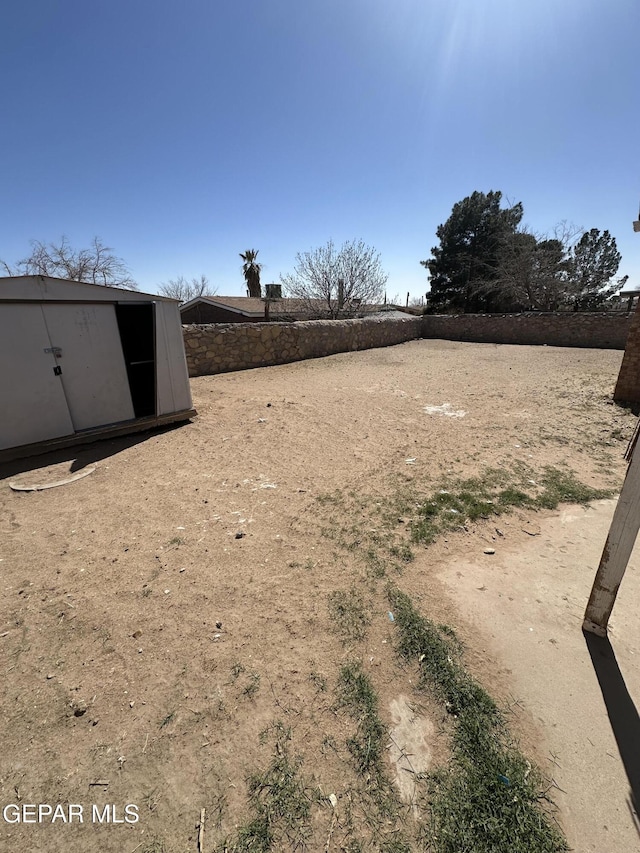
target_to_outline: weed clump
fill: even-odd
[[[309,789],[300,773],[302,758],[290,754],[291,731],[279,722],[272,727],[275,732],[275,744],[274,755],[268,767],[262,772],[250,774],[247,781],[250,808],[254,814],[249,821],[238,828],[236,837],[225,841],[217,849],[217,853],[266,853],[272,849],[295,849],[304,848],[305,840],[310,834],[309,822],[312,802],[316,795]],[[264,739],[270,734],[268,730],[263,733]]]
[[[328,595],[328,610],[337,631],[341,634],[344,641],[355,641],[363,639],[371,620],[369,609],[361,595],[354,587],[350,591],[336,590]]]
[[[412,537],[415,542],[430,544],[442,533],[462,526],[466,523],[508,512],[515,508],[554,509],[561,503],[584,503],[610,496],[611,491],[594,489],[576,480],[574,473],[547,466],[538,482],[522,477],[523,482],[510,483],[508,473],[491,470],[487,471],[484,477],[458,481],[449,489],[441,489],[418,507],[416,520],[412,524]]]
[[[378,699],[370,681],[359,662],[351,662],[344,665],[340,671],[337,689],[339,707],[345,707],[352,717],[357,720],[356,735],[347,741],[348,748],[355,760],[358,771],[380,782],[384,776],[383,760],[385,739],[387,731],[378,714]]]
[[[613,493],[609,490],[596,490],[578,481],[572,473],[551,467],[546,467],[540,482],[543,487],[543,491],[536,500],[537,507],[549,509],[555,509],[561,503],[568,503],[585,504],[593,500],[609,497]]]

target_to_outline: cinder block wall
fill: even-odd
[[[183,326],[183,332],[189,375],[194,376],[213,374],[256,367],[286,363],[304,359],[320,357],[342,352],[388,346],[419,338],[422,334],[422,317],[407,316],[401,318],[380,317],[360,319],[307,321],[292,323],[237,323]]]
[[[616,402],[640,404],[640,302],[632,317],[632,321],[626,344],[625,352],[613,396]]]
[[[423,320],[423,338],[493,343],[563,346],[614,349],[624,349],[634,315],[588,312],[582,313],[562,312],[544,313],[532,312],[516,314],[502,314],[424,315]]]

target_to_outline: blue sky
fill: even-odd
[[[97,234],[125,260],[142,289],[152,292],[169,277],[207,275],[220,294],[244,294],[239,251],[258,248],[265,283],[293,270],[295,254],[334,240],[361,239],[377,248],[389,277],[388,294],[420,296],[429,288],[421,262],[436,243],[435,231],[458,201],[475,190],[501,190],[507,199],[524,202],[524,223],[543,233],[564,219],[586,228],[609,229],[623,255],[620,271],[640,288],[640,235],[631,231],[640,199],[640,3],[636,0],[192,0],[29,0],[3,4],[0,14],[1,162],[0,258],[13,262],[28,253],[30,239],[57,240],[64,234],[75,247],[85,246]]]

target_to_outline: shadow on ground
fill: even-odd
[[[631,799],[629,804],[636,828],[640,835],[640,825],[638,819],[638,806],[640,802],[640,733],[640,717],[627,688],[613,649],[608,637],[600,637],[588,631],[583,631],[586,643],[605,703],[613,732],[631,789],[630,793]]]
[[[97,440],[85,445],[75,445],[67,448],[0,463],[0,479],[63,463],[70,462],[70,472],[74,473],[97,462],[115,455],[126,449],[145,442],[150,438],[186,426],[186,423],[175,423],[165,426],[157,427],[147,431],[110,439]]]

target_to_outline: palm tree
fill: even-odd
[[[258,254],[258,250],[249,249],[244,253],[240,253],[240,256],[243,261],[242,271],[247,285],[248,296],[253,297],[261,298],[261,294],[260,273],[262,268],[262,264],[257,263],[256,260]]]

